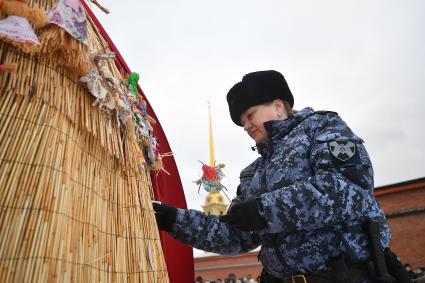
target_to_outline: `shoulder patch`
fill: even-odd
[[[330,151],[332,155],[332,156],[340,161],[345,162],[347,161],[356,155],[356,145],[354,142],[350,141],[332,141],[328,143],[329,152]]]

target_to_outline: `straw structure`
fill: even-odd
[[[17,64],[16,73],[0,72],[0,282],[169,282],[151,202],[153,195],[150,174],[137,160],[137,149],[130,134],[122,132],[113,116],[92,106],[95,99],[80,84],[76,75],[63,66],[61,59],[44,54],[26,54],[8,43],[0,42],[0,64]],[[90,52],[100,51],[109,52],[108,46],[89,19]],[[42,0],[29,2],[30,7],[36,3],[45,10],[51,9],[56,2]],[[109,65],[110,70],[117,78],[124,79],[112,61]]]

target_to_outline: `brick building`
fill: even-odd
[[[392,234],[391,248],[398,254],[404,263],[410,263],[413,268],[425,267],[425,178],[421,178],[408,181],[375,188],[375,194],[379,202],[386,214]],[[236,256],[223,256],[206,253],[205,255],[195,258],[195,276],[201,276],[206,280],[211,280],[219,278],[223,279],[227,277],[230,273],[234,273],[238,278],[250,275],[255,279],[261,272],[261,264],[257,261],[258,251],[248,253]]]
[[[384,210],[392,233],[391,249],[406,263],[410,263],[412,267],[425,267],[425,178],[421,178],[400,183],[379,187],[375,189],[375,194],[380,204]]]
[[[261,274],[262,267],[257,258],[259,248],[255,251],[235,256],[224,256],[208,253],[194,259],[195,263],[195,276],[201,276],[205,280],[215,280],[219,278],[223,280],[228,277],[230,273],[234,273],[237,278],[250,276],[254,279]]]

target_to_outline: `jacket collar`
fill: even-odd
[[[257,144],[257,149],[258,153],[262,156],[267,156],[278,142],[291,132],[291,130],[304,120],[314,114],[316,112],[312,108],[308,107],[294,114],[289,115],[288,119],[282,120],[274,120],[263,123],[266,130],[267,130],[268,136],[267,140],[261,144]]]

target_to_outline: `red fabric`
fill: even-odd
[[[162,246],[167,267],[170,280],[171,283],[194,282],[194,265],[192,248],[176,241],[166,233],[160,232]],[[162,201],[186,209],[187,207],[183,189],[174,157],[163,157],[164,168],[171,174],[170,176],[161,171],[159,174],[151,174],[152,183],[156,200]],[[84,1],[81,1],[87,12],[100,32],[109,45],[110,49],[116,54],[116,58],[115,62],[117,66],[123,74],[128,74],[131,72],[125,61],[112,41],[96,17]],[[159,144],[159,153],[172,152],[164,132],[154,112],[140,86],[138,86],[139,93],[143,96],[146,101],[148,114],[154,118],[157,122],[153,127],[155,136]]]
[[[203,177],[208,180],[213,181],[217,181],[217,174],[215,168],[204,164],[202,167],[203,173]]]

